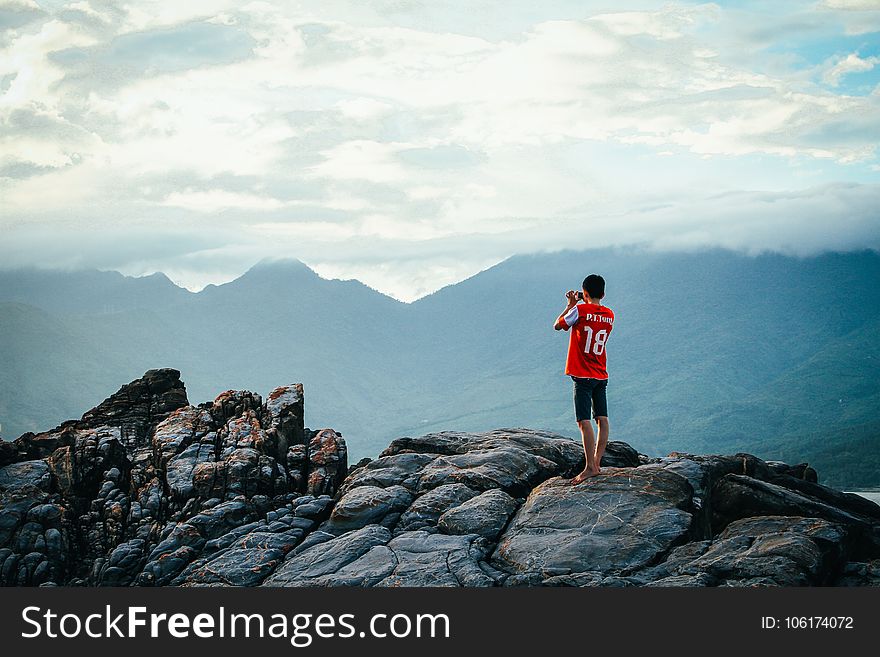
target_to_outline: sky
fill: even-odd
[[[0,267],[100,268],[137,276],[160,271],[190,290],[231,280],[262,259],[298,258],[326,277],[356,279],[405,302],[474,274],[516,253],[633,245],[671,251],[721,246],[750,253],[773,251],[804,256],[830,249],[880,248],[880,0],[682,2],[399,0],[294,2],[181,0],[0,0]]]

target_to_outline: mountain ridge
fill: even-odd
[[[407,305],[359,284],[325,279],[294,262],[292,277],[267,262],[242,282],[176,298],[175,293],[150,306],[150,295],[129,299],[127,308],[104,314],[100,296],[80,306],[81,313],[31,314],[0,336],[0,417],[6,438],[52,423],[95,401],[114,380],[130,379],[156,363],[171,363],[185,372],[193,394],[207,399],[230,387],[264,388],[295,375],[314,391],[310,411],[317,423],[335,422],[348,436],[353,455],[374,455],[394,435],[448,429],[479,431],[503,424],[529,425],[574,437],[568,380],[561,374],[567,340],[549,327],[562,305],[562,291],[577,286],[585,272],[600,271],[609,281],[608,295],[619,321],[609,345],[611,432],[649,455],[675,449],[734,445],[768,458],[790,457],[800,435],[806,443],[796,454],[814,459],[838,486],[880,485],[880,462],[868,452],[866,464],[846,447],[848,430],[860,444],[877,417],[875,400],[880,358],[870,358],[880,327],[880,257],[872,250],[799,259],[776,254],[753,257],[722,251],[681,255],[604,250],[519,256]],[[822,417],[840,460],[816,437],[812,417]],[[848,400],[844,413],[834,414],[829,404],[816,405],[831,394]],[[852,395],[841,394],[854,372]],[[0,303],[8,297],[6,284],[0,286]],[[74,280],[58,274],[62,288]]]

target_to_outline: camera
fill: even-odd
[[[576,298],[579,300],[584,300],[584,296],[582,291],[578,291],[576,295]]]

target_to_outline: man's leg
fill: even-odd
[[[596,440],[593,429],[589,420],[579,420],[578,425],[581,432],[586,461],[585,468],[571,480],[571,484],[576,484],[587,478],[594,476],[597,471],[595,459],[596,447]]]
[[[609,421],[607,416],[598,416],[596,420],[598,427],[598,437],[596,445],[595,472],[598,473],[601,467],[601,461],[604,454],[608,441],[610,426]]]

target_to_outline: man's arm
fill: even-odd
[[[558,316],[554,324],[554,330],[567,330],[576,323],[578,318],[577,301],[577,293],[571,290],[566,293],[568,303],[566,309]]]

